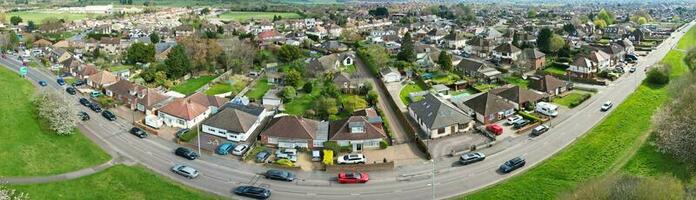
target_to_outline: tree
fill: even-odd
[[[19,40],[19,39],[14,31],[10,31],[3,35],[0,35],[0,44],[4,51],[5,50],[13,50],[18,47],[20,41]]]
[[[671,154],[675,158],[692,166],[696,166],[696,139],[696,127],[692,126],[696,123],[696,105],[692,103],[696,101],[696,92],[692,92],[696,89],[696,84],[692,75],[687,75],[689,81],[685,84],[675,84],[680,88],[675,88],[670,83],[670,88],[672,92],[677,93],[672,102],[662,107],[658,111],[653,117],[653,121],[655,128],[653,129],[657,137],[656,143],[659,150],[665,153]]]
[[[195,35],[191,35],[193,36],[186,37],[177,42],[185,47],[186,52],[190,57],[192,65],[196,71],[202,71],[208,69],[212,65],[217,64],[218,57],[222,54],[223,51],[221,46],[215,40],[203,38],[201,38]]]
[[[27,32],[31,32],[30,33],[37,29],[35,22],[34,24],[34,21],[30,21],[32,20],[28,21],[27,26]]]
[[[554,34],[551,29],[547,28],[542,28],[544,29],[541,29],[537,38],[536,43],[538,48],[545,53],[551,53],[550,48],[551,38],[552,38]]]
[[[696,71],[696,48],[692,48],[688,50],[684,58],[684,62],[686,63],[688,67],[692,72],[695,71]]]
[[[303,92],[306,93],[311,93],[313,89],[313,83],[311,82],[307,82],[309,83],[305,83],[302,89]]]
[[[6,16],[5,12],[0,11],[0,23],[4,23],[2,24],[6,23]]]
[[[549,48],[548,50],[551,52],[555,53],[559,51],[560,49],[564,47],[566,43],[564,38],[554,33],[550,41]]]
[[[48,17],[50,18],[46,18],[41,21],[41,26],[38,28],[42,31],[48,33],[56,33],[63,29],[64,28],[63,23],[64,23],[63,20],[53,17]]]
[[[286,72],[284,81],[286,85],[295,87],[299,87],[302,85],[302,81],[303,79],[302,74],[298,71],[294,69],[291,69],[287,72]]]
[[[610,12],[604,9],[603,9],[597,14],[596,18],[605,21],[607,25],[613,24],[615,20],[615,16]]]
[[[11,24],[16,26],[17,25],[22,22],[22,18],[18,16],[13,16],[10,18],[10,22]]]
[[[441,51],[438,60],[438,64],[439,64],[441,69],[448,71],[452,71],[453,70],[452,61],[451,55],[450,55],[445,51]]]
[[[294,87],[290,86],[285,86],[282,90],[280,95],[283,99],[283,101],[290,101],[294,99],[297,95],[297,93]]]
[[[378,95],[375,91],[372,91],[368,92],[368,93],[366,97],[367,102],[371,105],[375,105],[377,104],[379,100]]]
[[[0,185],[0,200],[22,200],[29,199],[29,195],[25,193],[19,192],[13,189],[8,188],[3,185]]]
[[[187,73],[191,71],[191,62],[189,58],[186,53],[186,51],[182,45],[175,45],[168,55],[167,59],[165,61],[165,70],[168,78],[179,78],[183,76]]]
[[[326,119],[335,114],[338,113],[338,107],[336,101],[334,98],[321,96],[316,100],[315,105],[316,108],[318,112],[318,114],[322,119]]]
[[[252,66],[254,62],[254,59],[259,52],[257,47],[247,40],[241,40],[236,37],[228,39],[223,39],[221,43],[222,43],[222,49],[223,53],[220,55],[224,58],[221,63],[226,70],[231,70],[235,73],[242,73],[248,71]]]
[[[649,83],[659,85],[663,85],[668,83],[669,81],[669,77],[671,68],[669,65],[663,64],[661,65],[657,65],[653,67],[647,72],[647,76],[646,79]]]
[[[567,33],[572,35],[573,34],[576,32],[576,29],[574,25],[570,23],[568,23],[563,25],[563,30]]]
[[[637,21],[638,21],[637,23],[641,25],[644,24],[645,24],[649,21],[644,17],[639,17]]]
[[[373,87],[372,83],[368,81],[366,81],[364,82],[362,87],[360,87],[360,91],[359,93],[360,95],[364,95],[368,94],[369,91],[372,91]]]
[[[281,47],[278,53],[278,57],[281,61],[286,62],[290,62],[299,59],[303,57],[303,53],[301,49],[299,47],[291,45],[286,44]]]
[[[376,8],[368,11],[368,14],[372,15],[372,16],[384,18],[389,16],[389,12],[387,8],[385,7],[378,7]]]
[[[601,19],[595,19],[593,22],[598,29],[603,29],[607,27],[607,25],[606,21],[605,21]]]
[[[129,47],[126,54],[126,60],[125,58],[126,63],[130,64],[143,63],[150,63],[155,61],[155,49],[154,45],[150,45],[140,42],[136,42]]]
[[[34,97],[33,102],[38,112],[38,116],[47,121],[50,129],[59,135],[70,135],[74,134],[74,130],[79,120],[78,117],[78,109],[67,97],[50,90],[45,90]]]
[[[149,40],[150,38],[151,43],[156,44],[160,42],[160,38],[158,34],[155,32],[151,33],[149,36]]]
[[[363,109],[367,107],[367,101],[366,101],[358,96],[351,95],[351,96],[346,97],[343,103],[344,109],[346,112],[351,113],[352,113],[358,110]]]
[[[415,51],[414,42],[411,37],[411,33],[407,32],[402,39],[401,44],[401,49],[399,53],[397,55],[397,59],[403,61],[410,62],[414,62],[416,59],[416,55]]]
[[[536,18],[538,14],[538,10],[535,8],[530,9],[527,13],[527,18]]]

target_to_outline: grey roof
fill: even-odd
[[[495,95],[490,92],[486,92],[463,102],[463,104],[470,108],[476,112],[485,116],[507,110],[514,109],[514,105],[505,101],[502,97]]]
[[[523,55],[528,59],[535,59],[540,58],[545,56],[546,55],[535,48],[527,48],[523,50]]]
[[[463,124],[468,123],[473,119],[457,108],[450,104],[436,97],[432,94],[427,94],[423,100],[413,103],[409,105],[409,109],[413,111],[429,129],[437,129],[449,126],[456,124]]]
[[[174,42],[163,42],[155,44],[155,49],[158,54],[163,52],[168,49],[176,45],[178,43]]]
[[[258,119],[259,115],[264,111],[263,107],[252,106],[250,105],[226,104],[221,111],[218,112],[214,115],[207,119],[203,121],[203,124],[210,126],[235,132],[242,133],[247,132]]]

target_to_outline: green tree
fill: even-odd
[[[670,79],[669,74],[670,76],[670,71],[671,69],[669,65],[664,64],[660,66],[655,66],[650,69],[647,73],[646,80],[650,83],[658,85],[663,85],[668,83]]]
[[[330,97],[326,97],[322,96],[323,97],[319,97],[316,101],[315,104],[318,114],[321,118],[326,119],[335,114],[338,113],[338,107],[336,101],[336,99]]]
[[[445,51],[441,51],[438,60],[438,64],[440,65],[441,69],[448,71],[452,71],[453,70],[452,61],[451,55],[450,55]]]
[[[568,23],[563,25],[563,29],[566,33],[570,34],[574,34],[576,31],[576,29],[574,25],[570,23]]]
[[[125,58],[126,63],[130,64],[141,63],[149,63],[154,62],[155,50],[154,45],[149,45],[141,42],[137,42],[137,43],[132,44],[128,49],[126,53],[126,60]]]
[[[191,71],[191,63],[190,59],[186,53],[185,48],[181,45],[176,45],[171,51],[168,55],[167,59],[165,61],[165,70],[167,74],[167,77],[172,78],[179,78],[183,76],[187,73]]]
[[[615,22],[615,18],[614,14],[604,9],[603,9],[598,13],[596,18],[600,19],[605,21],[607,25],[613,24]]]
[[[23,19],[21,17],[17,16],[13,16],[10,18],[10,22],[11,24],[16,26],[17,25],[23,21]]]
[[[606,21],[601,19],[595,19],[593,22],[597,28],[602,29],[606,28],[608,26]]]
[[[283,99],[283,101],[290,101],[294,99],[297,95],[297,93],[294,87],[290,86],[285,86],[282,90],[280,95]]]
[[[536,8],[534,8],[530,9],[527,13],[527,18],[536,18],[538,14],[538,12]]]
[[[291,45],[286,44],[281,47],[278,53],[278,57],[281,61],[286,62],[290,62],[299,59],[303,57],[303,53],[301,49],[299,47]]]
[[[369,14],[376,17],[387,17],[389,16],[389,12],[387,8],[385,7],[378,7],[376,8],[368,11]]]
[[[313,89],[313,84],[312,82],[308,82],[309,83],[305,83],[303,86],[302,91],[305,93],[311,93]]]
[[[158,34],[155,32],[151,33],[149,36],[149,40],[150,38],[151,43],[156,44],[160,42],[160,38]]]
[[[375,91],[370,91],[366,96],[366,98],[367,102],[371,105],[375,105],[377,104],[379,100],[378,95]]]
[[[695,71],[696,71],[696,48],[692,48],[688,50],[684,58],[684,62],[686,63],[688,67],[692,72]]]
[[[19,44],[19,39],[14,31],[9,31],[5,36],[4,41],[0,40],[3,44],[4,51],[5,50],[13,50],[17,48]]]
[[[555,53],[559,51],[560,49],[564,47],[566,43],[564,38],[554,33],[550,41],[549,47],[549,51]]]
[[[552,38],[554,34],[551,29],[547,28],[543,28],[539,33],[539,34],[536,41],[537,46],[542,52],[547,53],[551,53],[550,48],[551,42],[551,38]]]
[[[346,97],[343,103],[344,109],[346,112],[351,113],[352,113],[358,110],[363,109],[367,107],[367,101],[363,99],[358,96],[349,96],[347,97]]]
[[[284,80],[286,85],[296,87],[300,88],[299,87],[303,85],[302,84],[303,78],[300,72],[294,69],[290,69],[285,75],[285,79]]]
[[[411,33],[409,32],[408,31],[402,39],[401,44],[401,49],[399,53],[397,55],[397,59],[403,61],[410,62],[414,62],[416,59],[416,55],[415,51],[414,42],[411,37]]]
[[[35,31],[37,27],[35,23],[33,22],[35,21],[30,21],[32,20],[28,21],[27,26],[27,32],[31,32],[30,33],[34,31],[34,29]]]

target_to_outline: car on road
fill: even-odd
[[[267,161],[271,154],[267,151],[262,151],[258,153],[257,153],[255,157],[255,161],[258,163],[263,163]]]
[[[116,116],[110,111],[106,110],[102,112],[102,116],[108,120],[111,121],[116,121]]]
[[[98,104],[94,103],[90,103],[88,106],[89,108],[95,112],[100,113],[98,112],[102,112],[102,109]]]
[[[89,114],[83,111],[79,111],[78,114],[78,118],[79,116],[82,121],[86,121],[90,119],[90,116],[88,115]]]
[[[339,183],[345,184],[352,183],[365,183],[369,181],[369,175],[366,173],[356,172],[342,173],[339,173],[337,178]]]
[[[240,156],[244,154],[249,148],[249,145],[245,144],[239,144],[241,145],[237,145],[232,151],[232,154],[235,155]]]
[[[486,130],[487,130],[492,133],[496,135],[501,135],[503,132],[503,127],[497,124],[491,124],[486,126]]]
[[[513,124],[513,128],[514,128],[518,129],[523,127],[529,124],[531,121],[527,119],[521,119],[523,120],[519,120],[514,123]]]
[[[58,78],[57,81],[57,83],[61,86],[65,85],[65,80],[61,78]]]
[[[459,163],[463,165],[466,165],[477,162],[482,161],[485,159],[485,155],[483,153],[477,152],[470,152],[460,156]]]
[[[65,91],[69,94],[71,95],[75,95],[77,92],[75,88],[73,87],[67,87]]]
[[[176,164],[170,169],[175,173],[181,175],[187,178],[192,179],[198,177],[199,173],[198,170],[195,169],[189,166],[184,165],[180,164]]]
[[[636,71],[636,67],[634,66],[632,67],[630,67],[629,70],[630,73],[634,73]]]
[[[189,131],[191,130],[187,128],[182,128],[184,129],[179,129],[175,134],[176,137],[179,138],[183,136],[183,135]]]
[[[605,102],[603,105],[602,105],[600,110],[603,111],[607,111],[613,107],[613,103],[610,101]]]
[[[270,198],[271,194],[270,190],[265,188],[253,186],[239,186],[233,190],[233,193],[237,195],[242,196],[258,199],[266,199]]]
[[[175,155],[177,155],[185,158],[189,160],[194,160],[200,156],[197,153],[190,149],[184,147],[180,147],[175,150]]]
[[[267,170],[265,174],[265,178],[274,180],[278,180],[291,182],[291,181],[295,180],[295,175],[292,173],[284,170],[270,169],[271,170]]]
[[[506,123],[509,125],[511,125],[515,122],[519,120],[524,119],[519,115],[513,115],[509,117],[508,116]]]
[[[545,125],[541,125],[534,127],[532,130],[531,135],[534,136],[538,136],[548,131],[549,129],[549,127]]]
[[[79,101],[81,105],[88,107],[92,104],[91,103],[88,99],[84,98],[80,98]]]
[[[140,138],[146,138],[148,135],[145,131],[140,128],[136,127],[132,127],[129,132],[134,135]]]
[[[339,164],[365,164],[367,161],[366,157],[362,154],[349,154],[342,156],[338,157],[337,162]]]
[[[48,85],[46,81],[41,80],[37,82],[39,83],[38,84],[43,87],[47,86]]]
[[[526,161],[521,157],[516,157],[502,164],[499,168],[500,172],[504,173],[508,173],[522,167],[526,164]]]
[[[217,147],[215,152],[220,155],[226,155],[236,147],[236,144],[226,142],[222,144]]]

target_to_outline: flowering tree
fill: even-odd
[[[692,165],[696,165],[696,140],[696,104],[692,103],[696,101],[696,92],[692,92],[696,89],[696,84],[693,83],[681,91],[681,94],[677,94],[673,101],[663,107],[652,117],[655,124],[655,131],[657,134],[657,145],[661,151],[672,154],[677,158]]]
[[[59,135],[71,135],[79,120],[78,115],[78,110],[75,105],[64,96],[52,91],[45,91],[38,94],[34,99],[34,104],[37,109],[39,117],[40,117],[48,121],[50,129]]]
[[[27,194],[25,193],[17,192],[16,190],[7,188],[5,186],[1,185],[0,186],[0,200],[20,200],[29,199]]]

